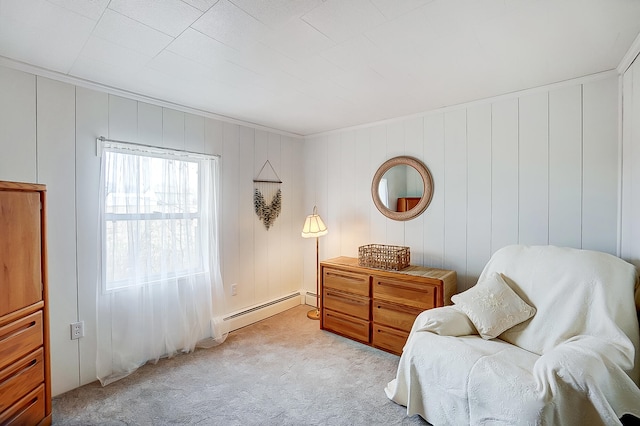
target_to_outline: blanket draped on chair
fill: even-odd
[[[481,274],[479,282],[494,272],[501,273],[510,287],[526,302],[538,310],[534,317],[502,333],[497,339],[485,340],[473,334],[458,337],[436,334],[431,326],[430,311],[425,311],[416,319],[400,360],[396,378],[385,388],[388,398],[406,406],[409,415],[418,414],[433,424],[528,424],[537,425],[620,424],[618,418],[627,413],[640,417],[640,390],[637,385],[640,375],[640,339],[634,297],[640,301],[636,268],[614,256],[597,252],[548,246],[509,246],[495,253]],[[461,321],[456,313],[451,320]]]

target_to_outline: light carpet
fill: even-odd
[[[389,380],[394,379],[399,357],[319,329],[319,323],[305,317],[309,307],[302,305],[230,333],[225,343],[210,349],[199,349],[192,353],[161,360],[156,364],[147,364],[128,377],[105,387],[94,382],[53,398],[53,424],[58,425],[271,425],[428,425],[420,416],[407,417],[405,408],[387,400],[383,389]]]

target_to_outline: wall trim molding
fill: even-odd
[[[213,119],[232,124],[240,125],[298,139],[303,140],[304,136],[300,134],[293,133],[247,121],[241,120],[207,111],[194,108],[130,91],[72,76],[11,59],[0,55],[0,65],[13,69],[84,88],[98,91],[158,106]]]
[[[393,124],[401,121],[429,116],[472,107],[500,101],[557,89],[572,85],[583,84],[604,79],[619,75],[615,68],[607,71],[592,74],[545,85],[530,88],[481,99],[412,114],[343,128],[303,136],[305,141],[312,138],[333,135],[343,133],[347,131],[352,131],[369,128],[381,125]]]
[[[244,327],[272,316],[285,311],[296,306],[302,305],[301,292],[298,291],[279,298],[263,303],[242,309],[238,311],[227,314],[223,319],[229,323],[229,330],[230,332]]]
[[[624,74],[634,61],[640,54],[640,35],[639,33],[621,60],[619,64],[616,69],[620,75]]]

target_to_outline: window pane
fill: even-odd
[[[105,152],[107,165],[105,179],[106,194],[105,201],[105,235],[106,289],[142,284],[172,277],[202,272],[201,235],[199,212],[199,162],[114,152]]]
[[[105,213],[154,213],[158,212],[167,213],[198,213],[199,198],[198,193],[199,187],[198,162],[137,155],[118,152],[112,152],[106,151],[106,170],[111,171],[106,174],[106,190]]]

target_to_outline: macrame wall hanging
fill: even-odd
[[[282,196],[280,186],[282,182],[276,173],[269,161],[267,159],[254,181],[254,210],[258,217],[263,223],[267,230],[271,227],[281,212]],[[268,164],[269,168],[264,170]],[[265,200],[269,201],[268,205]]]

